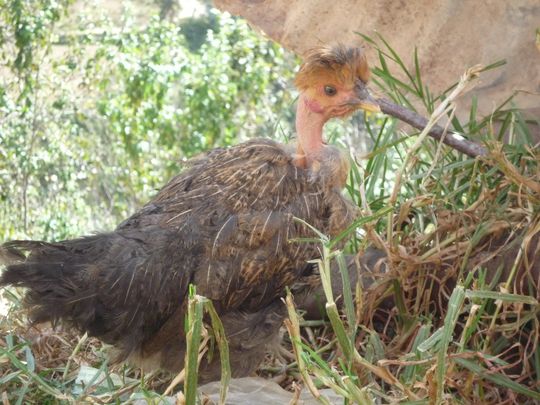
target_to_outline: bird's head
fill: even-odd
[[[361,48],[355,48],[340,45],[332,47],[322,47],[311,50],[306,56],[295,79],[296,86],[309,102],[309,107],[316,112],[323,115],[327,120],[336,117],[343,117],[348,115],[360,108],[369,111],[380,111],[379,107],[369,94],[366,88],[370,73],[366,57]]]
[[[378,105],[366,88],[370,73],[366,57],[361,48],[355,48],[339,45],[337,46],[316,48],[307,53],[294,82],[300,93],[297,110],[298,156],[305,156],[305,161],[300,160],[299,166],[309,166],[311,160],[316,159],[324,147],[324,143],[322,139],[322,128],[327,121],[335,117],[346,117],[358,109],[363,109],[369,111],[381,111]]]

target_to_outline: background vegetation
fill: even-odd
[[[297,62],[293,56],[256,35],[243,22],[212,12],[208,16],[186,21],[188,36],[180,24],[159,18],[157,4],[153,11],[155,15],[145,19],[126,7],[116,19],[111,19],[88,6],[74,14],[69,1],[38,0],[30,1],[2,0],[0,10],[0,50],[2,57],[0,95],[0,240],[24,237],[50,240],[67,238],[97,230],[110,229],[136,209],[181,168],[181,161],[208,148],[232,144],[257,135],[286,137],[290,135],[289,121],[293,97],[290,80]],[[282,130],[277,131],[278,117],[284,118],[280,121]],[[195,36],[193,27],[199,27],[200,34]]]
[[[383,39],[365,38],[378,51],[379,67],[374,70],[373,87],[400,103],[432,115],[442,103],[446,106],[433,120],[448,116],[452,128],[487,144],[492,154],[485,161],[472,160],[426,138],[420,145],[402,133],[394,120],[380,116],[358,116],[350,123],[334,123],[329,129],[330,137],[355,152],[370,143],[370,152],[352,168],[347,192],[365,214],[350,230],[353,237],[346,251],[361,254],[371,245],[385,252],[389,260],[388,272],[379,275],[374,287],[345,298],[345,313],[339,316],[327,287],[328,320],[304,321],[297,316],[291,298],[284,346],[296,355],[284,365],[280,358],[270,356],[260,373],[281,378],[281,384],[292,391],[300,381],[317,396],[319,387],[330,387],[348,402],[369,403],[537,403],[540,399],[538,380],[540,373],[538,282],[522,253],[537,242],[540,229],[540,155],[528,125],[510,99],[489,117],[476,117],[475,106],[455,117],[453,86],[441,94],[432,94],[422,79],[420,62],[413,57],[412,71]],[[126,3],[114,12],[67,0],[0,0],[0,241],[16,238],[55,240],[112,228],[136,209],[181,168],[183,160],[208,148],[232,144],[257,135],[285,140],[292,136],[292,113],[295,95],[291,81],[298,59],[253,33],[242,21],[211,11],[196,18],[179,20],[171,1]],[[6,403],[123,402],[132,394],[157,399],[171,376],[145,375],[123,366],[110,371],[100,342],[65,330],[26,331],[19,290],[12,289],[2,292],[11,309],[0,325],[0,390]],[[494,247],[514,252],[505,269],[470,263]],[[332,241],[315,234],[321,241],[323,279],[327,278],[329,262],[341,258]],[[82,382],[78,378],[88,364],[104,371]],[[378,307],[381,302],[392,302],[391,308]],[[510,143],[503,148],[499,143],[505,136]],[[193,325],[202,325],[193,315]]]

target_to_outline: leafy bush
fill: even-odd
[[[291,96],[289,89],[295,58],[278,47],[255,35],[246,24],[223,14],[215,14],[216,29],[208,32],[205,41],[197,52],[190,51],[182,31],[178,26],[153,16],[143,27],[131,17],[124,17],[120,31],[112,21],[91,19],[88,15],[75,23],[65,16],[70,2],[17,0],[5,3],[2,12],[0,46],[5,59],[3,79],[0,88],[0,240],[21,237],[52,240],[71,237],[95,230],[110,229],[144,202],[174,174],[180,170],[182,160],[211,147],[224,146],[255,136],[275,136],[278,118],[284,127],[281,136],[289,133]],[[65,29],[75,25],[75,31]]]

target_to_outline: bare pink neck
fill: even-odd
[[[324,146],[323,141],[323,128],[326,121],[322,109],[315,101],[311,100],[302,92],[299,97],[296,114],[296,128],[298,140],[296,165],[303,167],[307,167],[312,163],[313,159]]]

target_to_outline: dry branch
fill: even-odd
[[[458,133],[452,132],[445,133],[445,129],[435,124],[427,134],[437,140],[442,142],[455,149],[473,158],[485,156],[489,153],[486,148],[474,142],[468,140]],[[424,117],[402,106],[397,105],[386,99],[382,98],[378,98],[377,100],[382,112],[406,123],[417,129],[422,130],[427,126],[428,120]]]

